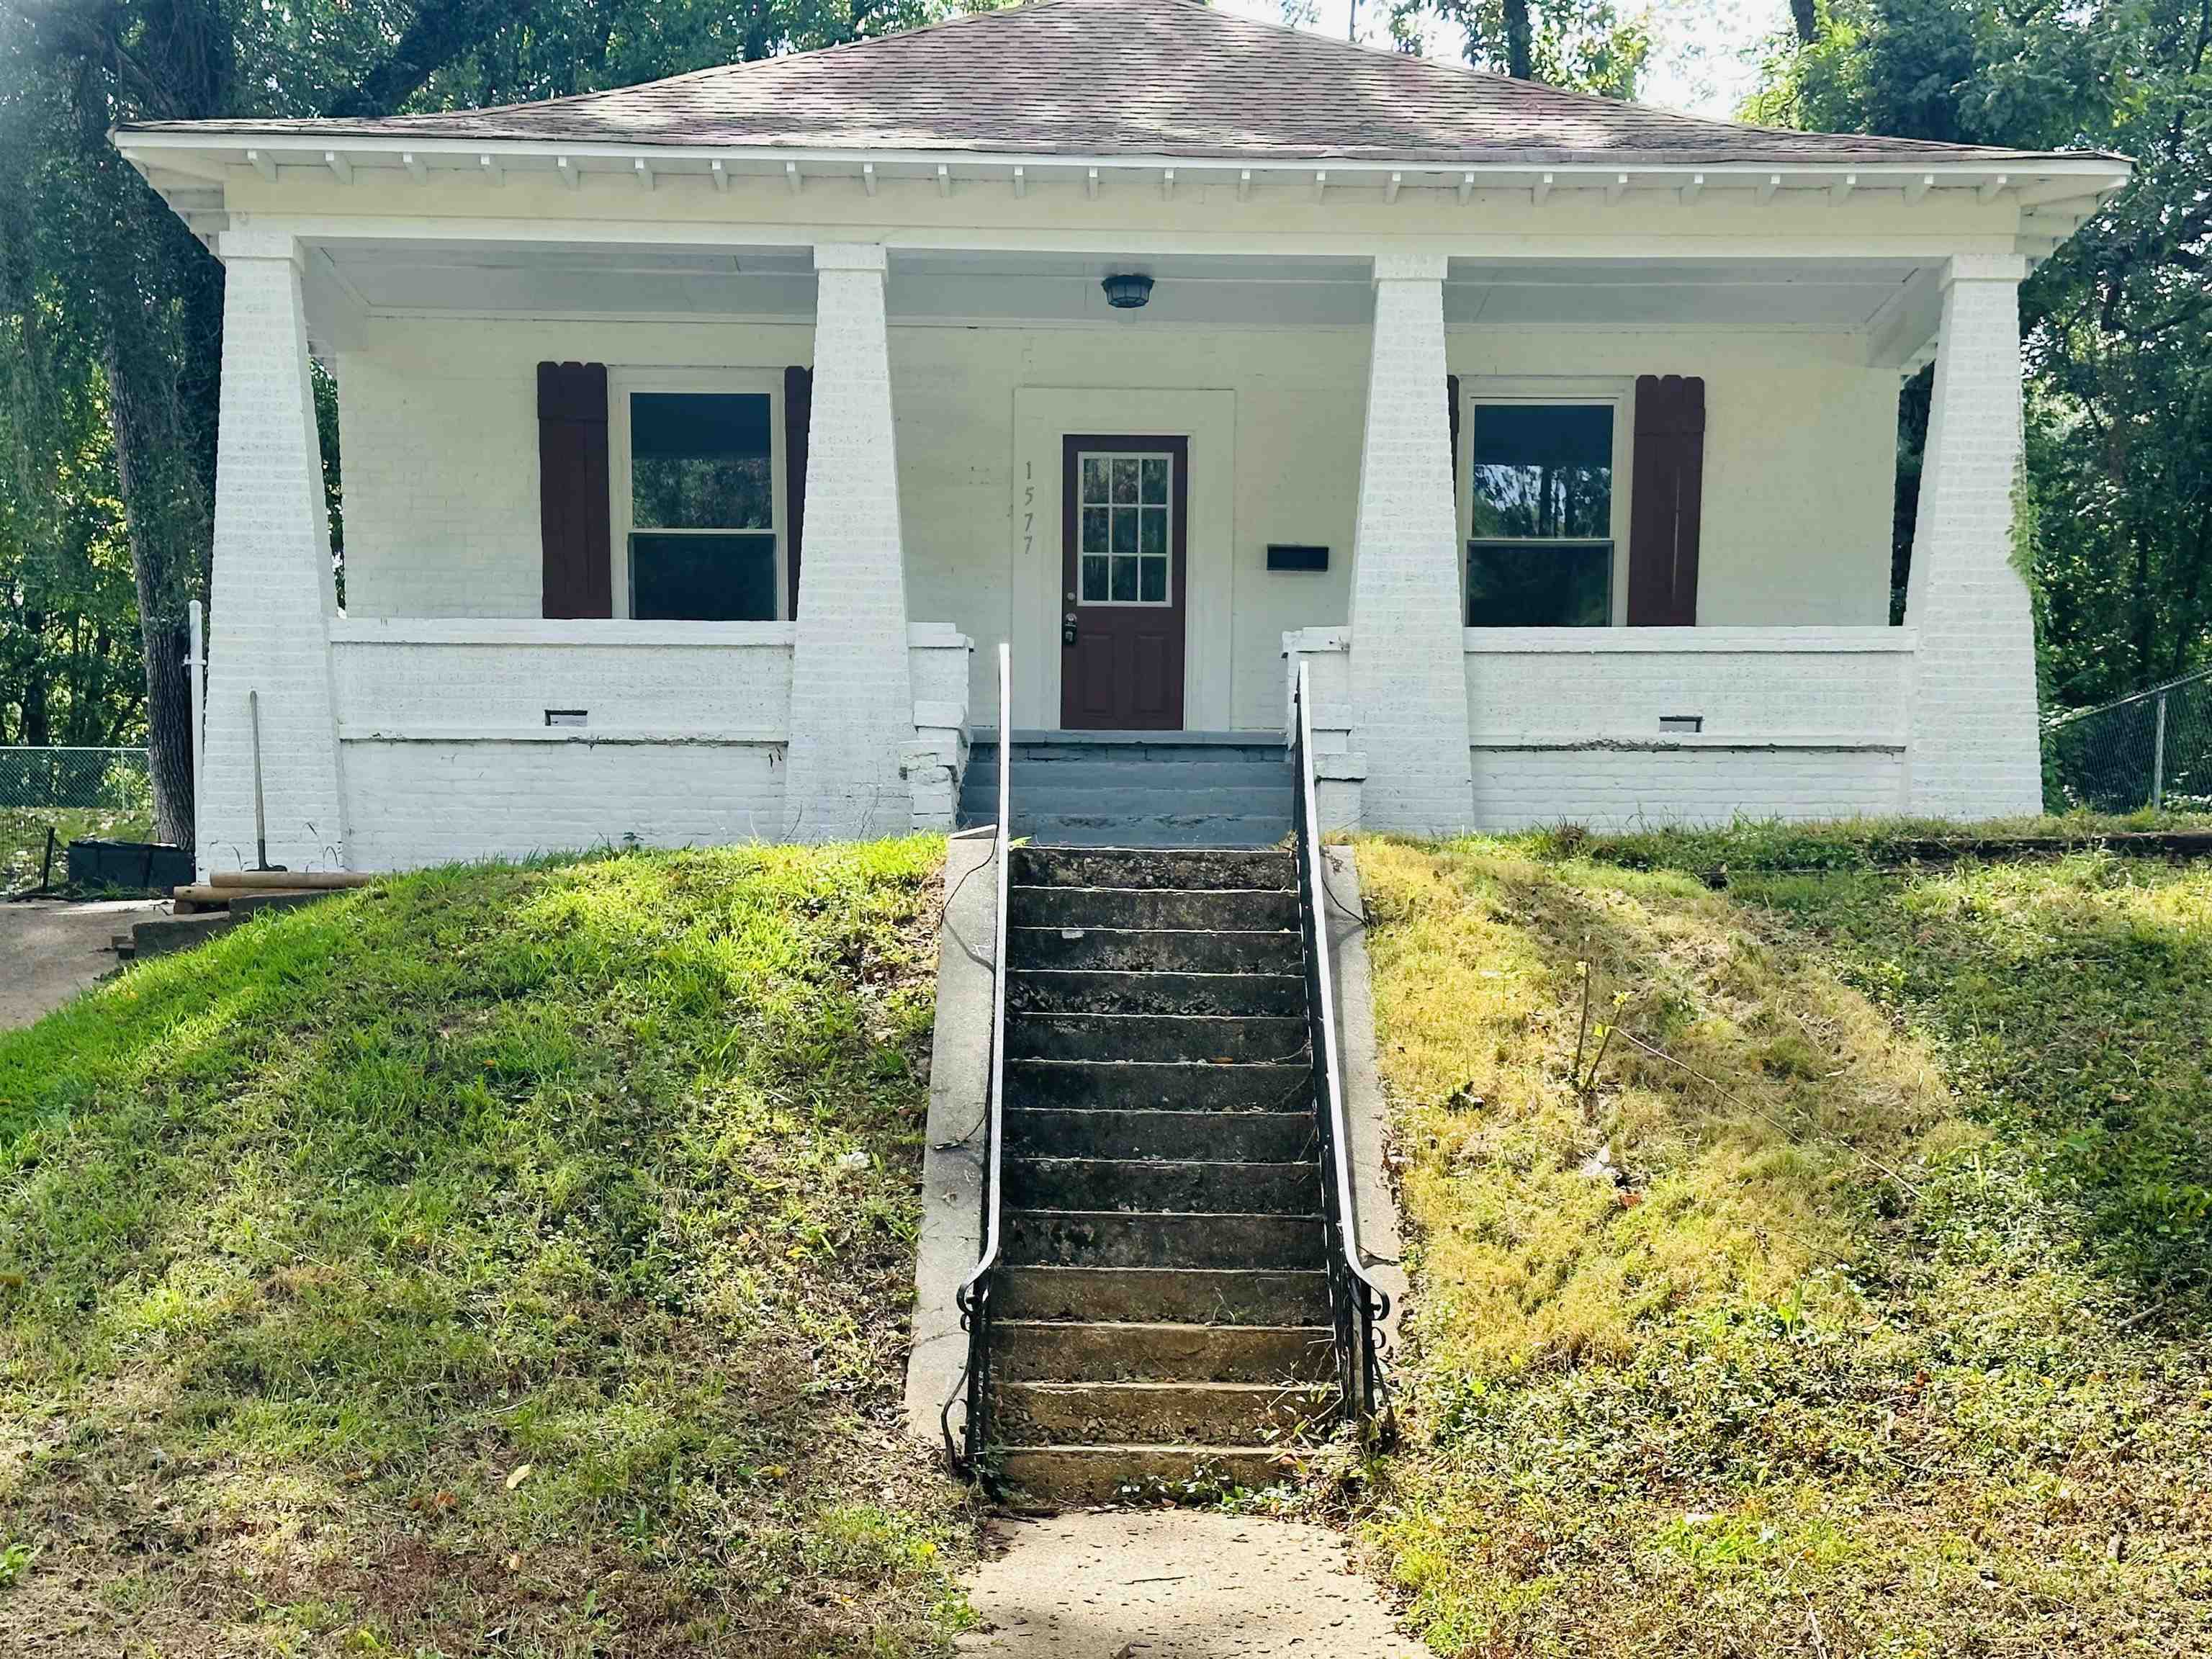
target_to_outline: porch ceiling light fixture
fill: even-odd
[[[1141,308],[1147,304],[1153,285],[1153,278],[1140,272],[1108,275],[1102,282],[1102,288],[1110,307],[1121,309]]]

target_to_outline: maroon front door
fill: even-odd
[[[1185,644],[1187,439],[1181,437],[1066,435],[1063,446],[1063,519],[1061,723],[1064,729],[1178,730],[1182,727]]]

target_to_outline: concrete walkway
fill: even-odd
[[[980,1626],[957,1641],[961,1652],[1003,1659],[1426,1659],[1428,1650],[1396,1632],[1389,1608],[1373,1583],[1348,1569],[1346,1540],[1323,1527],[1194,1510],[1099,1510],[1068,1513],[1042,1521],[1000,1520],[991,1524],[994,1553],[979,1569],[969,1594]]]
[[[36,901],[0,904],[0,1030],[29,1024],[65,1002],[118,964],[109,946],[114,934],[128,933],[135,922],[165,912],[161,901],[125,900],[80,902]]]

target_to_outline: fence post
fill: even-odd
[[[2150,807],[2154,811],[2159,810],[2162,804],[2167,708],[2167,695],[2162,691],[2156,699],[2155,705]]]

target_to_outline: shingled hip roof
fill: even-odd
[[[709,147],[915,151],[1422,163],[1647,161],[1686,164],[1997,161],[2048,155],[1875,137],[1796,132],[1692,117],[1356,46],[1217,11],[1196,0],[1031,0],[1030,3],[825,50],[712,68],[639,86],[495,108],[360,120],[249,120],[134,123],[124,131]]]

